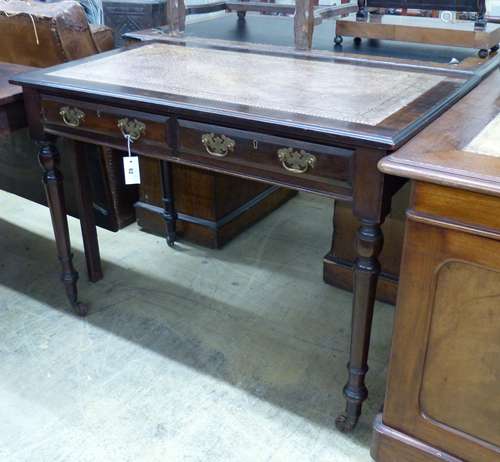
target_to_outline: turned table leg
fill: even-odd
[[[71,252],[69,232],[64,198],[63,183],[62,175],[58,168],[59,160],[59,154],[54,144],[55,140],[53,137],[48,137],[39,142],[39,161],[44,173],[43,180],[51,215],[57,250],[62,270],[61,279],[65,287],[67,296],[72,306],[79,315],[84,316],[88,311],[88,307],[78,301],[77,285],[78,275],[73,265],[72,260],[73,256]]]
[[[365,383],[365,376],[368,370],[367,362],[377,282],[380,271],[380,266],[378,259],[383,243],[383,236],[379,223],[361,219],[361,225],[358,231],[356,244],[357,256],[354,267],[354,292],[352,318],[350,352],[348,367],[349,375],[348,381],[343,390],[347,402],[345,412],[336,418],[336,427],[343,432],[350,432],[355,426],[361,413],[362,403],[366,400],[368,393]]]
[[[484,0],[478,0],[477,3],[477,17],[475,23],[475,28],[481,30],[485,28],[486,26],[486,21],[485,17],[486,13],[486,1]]]
[[[161,161],[161,170],[162,186],[164,210],[162,216],[166,223],[166,236],[167,244],[171,247],[173,247],[176,239],[176,226],[177,214],[175,210],[172,173],[172,166],[170,162],[166,161]]]
[[[312,42],[314,29],[314,4],[313,0],[296,0],[295,3],[294,26],[294,34],[295,48],[298,50],[310,50],[312,46]]]

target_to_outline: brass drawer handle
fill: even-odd
[[[146,131],[146,125],[142,122],[136,119],[130,120],[127,118],[123,118],[117,121],[117,126],[121,131],[124,137],[129,136],[132,141],[137,141],[140,137],[144,135]]]
[[[81,110],[75,107],[72,108],[68,106],[60,107],[59,115],[60,114],[63,120],[66,125],[74,128],[79,126],[82,121],[83,121],[85,117],[85,113]]]
[[[278,157],[281,162],[283,167],[288,171],[300,174],[305,173],[310,169],[314,168],[316,161],[316,157],[313,155],[303,150],[298,151],[291,148],[282,148],[278,150]]]
[[[218,157],[223,157],[228,156],[229,152],[233,152],[236,144],[234,140],[224,135],[217,135],[213,133],[206,133],[208,134],[203,134],[201,139],[204,146],[206,150],[210,155]]]

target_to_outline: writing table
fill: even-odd
[[[387,389],[383,414],[376,419],[372,455],[377,462],[408,461],[491,462],[500,460],[500,222],[500,71],[496,70],[477,88],[397,152],[381,160],[380,167],[383,172],[411,179],[412,192],[406,222],[398,299],[394,327]]]
[[[379,268],[378,257],[383,241],[380,225],[389,211],[391,198],[403,181],[378,172],[376,163],[387,154],[400,146],[471,89],[499,63],[494,60],[477,72],[379,62],[353,58],[265,52],[210,46],[186,46],[165,42],[148,42],[135,48],[118,50],[62,65],[17,76],[13,82],[24,88],[26,111],[32,135],[40,145],[39,153],[62,271],[62,279],[71,305],[83,315],[88,309],[77,300],[77,273],[73,266],[64,200],[63,183],[58,167],[59,155],[53,141],[59,136],[126,149],[125,134],[135,139],[132,148],[136,154],[161,159],[167,240],[175,240],[175,205],[171,190],[171,161],[319,194],[351,203],[360,225],[357,235],[357,259],[354,266],[354,292],[348,381],[343,391],[347,401],[346,410],[335,422],[340,430],[349,431],[355,426],[367,395],[365,379],[375,292]],[[85,165],[80,164],[80,177],[86,177]],[[82,200],[86,200],[85,190],[81,187]]]

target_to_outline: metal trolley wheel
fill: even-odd
[[[487,57],[489,53],[487,49],[480,49],[478,52],[478,56],[482,59],[488,58]]]

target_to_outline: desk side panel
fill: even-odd
[[[439,192],[420,183],[413,195],[413,206],[407,222],[389,377],[383,420],[384,424],[424,443],[464,460],[487,462],[500,459],[500,396],[498,388],[500,373],[500,291],[500,235],[490,231],[483,233],[480,229],[487,224],[474,222],[482,214],[475,214],[477,195],[461,196],[460,206],[472,211],[466,221],[467,225],[452,223],[440,207]],[[424,216],[415,200],[429,192]],[[499,205],[489,210],[493,215],[500,212]]]

